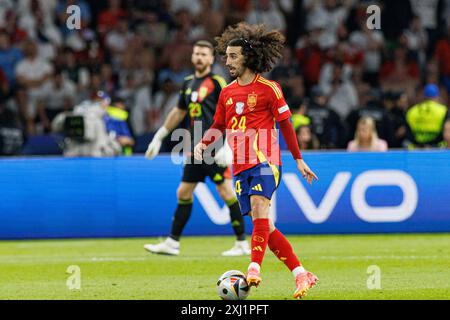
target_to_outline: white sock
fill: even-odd
[[[256,268],[258,271],[259,273],[260,269],[260,265],[259,264],[255,262],[251,262],[248,268],[248,270],[252,268]]]
[[[306,271],[303,266],[299,266],[299,267],[294,268],[292,271],[293,276],[295,277],[300,274]]]

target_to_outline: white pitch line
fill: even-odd
[[[151,262],[154,256],[149,254],[147,257],[89,257],[82,258],[66,257],[60,257],[50,258],[38,256],[13,256],[9,255],[6,259],[0,258],[0,264],[5,263],[59,263],[66,262],[70,263],[91,262],[118,262],[141,261],[146,261]],[[450,256],[440,256],[436,255],[422,256],[415,255],[401,256],[392,256],[394,255],[386,256],[380,255],[378,256],[302,256],[303,261],[307,259],[311,261],[318,260],[379,260],[383,259],[388,260],[421,260],[446,259],[450,260]],[[200,260],[206,258],[212,258],[209,256],[181,256],[176,257],[166,257],[168,261],[173,260],[189,260],[196,259]],[[229,259],[229,257],[216,256],[217,260]]]
[[[69,263],[92,262],[114,262],[137,261],[142,261],[149,260],[148,258],[140,257],[115,257],[117,258],[111,257],[100,257],[84,258],[62,257],[53,258],[25,257],[15,257],[17,258],[1,259],[0,257],[0,264],[5,263],[61,263],[65,262]]]

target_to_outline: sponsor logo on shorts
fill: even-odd
[[[263,192],[261,191],[263,191],[261,185],[259,184],[255,185],[257,186],[252,187],[252,190],[257,191]]]

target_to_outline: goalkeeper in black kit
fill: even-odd
[[[180,240],[183,230],[191,216],[194,190],[199,182],[204,182],[207,176],[215,183],[218,192],[229,208],[232,227],[236,236],[235,246],[221,254],[225,256],[238,256],[250,254],[250,249],[245,237],[244,222],[236,196],[232,186],[231,173],[226,163],[227,153],[227,144],[218,151],[212,160],[199,163],[193,159],[193,148],[199,141],[206,130],[212,125],[218,99],[221,90],[226,84],[225,80],[219,76],[212,73],[211,68],[214,61],[214,47],[209,41],[199,40],[194,45],[191,60],[195,68],[195,73],[185,78],[180,94],[178,105],[170,111],[162,127],[157,131],[146,152],[146,159],[152,159],[158,154],[164,138],[181,123],[188,113],[190,123],[191,145],[191,153],[186,159],[182,180],[177,190],[178,204],[173,219],[170,235],[162,242],[158,244],[147,244],[143,246],[147,251],[158,254],[179,255],[180,251]],[[194,127],[203,129],[201,133],[194,134]]]

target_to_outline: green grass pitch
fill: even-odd
[[[217,300],[216,280],[225,271],[232,269],[245,271],[250,257],[223,257],[219,254],[230,247],[235,240],[231,237],[183,237],[181,244],[181,256],[175,257],[147,254],[142,245],[158,239],[45,240],[39,241],[0,241],[0,299],[104,299]],[[322,236],[287,236],[306,268],[318,275],[320,283],[307,293],[306,299],[450,299],[450,234],[410,234],[406,235],[344,235]],[[267,250],[262,269],[263,283],[257,288],[252,288],[249,300],[291,299],[294,288],[293,277],[283,264]],[[65,283],[70,275],[66,271],[72,264],[80,267],[81,290],[69,290]],[[373,274],[367,271],[372,264],[380,268],[381,289],[368,289],[367,282]]]

